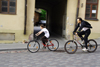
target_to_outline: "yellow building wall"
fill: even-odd
[[[96,21],[86,20],[87,21],[91,24],[93,28],[91,30],[91,36],[90,34],[89,38],[94,38],[92,39],[99,38],[100,36],[100,27],[99,29],[100,25],[100,2],[99,0],[98,7],[98,12],[97,17],[98,21]],[[79,15],[79,17],[81,17],[84,21],[85,19],[85,15],[86,5],[86,0],[80,0]],[[83,7],[81,7],[81,5],[83,2]]]
[[[22,42],[24,40],[28,40],[29,35],[33,32],[33,20],[34,16],[35,4],[35,0],[27,0],[27,27],[26,25],[27,29],[26,28],[27,31],[25,36],[24,33],[24,28],[25,14],[25,0],[17,0],[17,4],[16,15],[6,14],[0,14],[0,25],[2,25],[2,27],[0,27],[0,33],[15,33],[15,41],[5,41],[7,40],[3,41],[0,41],[0,43],[7,43],[18,42]]]
[[[75,0],[71,1],[73,0],[67,0],[67,16],[66,20],[67,18],[66,25],[66,38],[68,39],[72,39],[73,37],[73,31],[75,27],[76,15],[77,10],[77,6],[78,0],[77,1]]]

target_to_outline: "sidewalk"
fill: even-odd
[[[4,51],[13,50],[27,50],[27,44],[29,43],[22,44],[24,43],[19,42],[21,43],[16,43],[6,44],[2,43],[4,44],[0,43],[0,51]],[[61,37],[56,37],[58,38],[54,38],[53,39],[57,39],[59,42],[59,48],[65,49],[64,48],[64,46],[67,41],[67,40]],[[100,46],[100,38],[96,39],[95,39],[98,45]],[[41,41],[39,41],[40,43],[40,47],[42,47],[42,45]],[[51,39],[53,38],[51,38],[49,38]]]

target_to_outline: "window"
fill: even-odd
[[[88,19],[97,19],[98,6],[98,0],[86,0],[86,11],[85,18]]]
[[[12,14],[16,14],[16,0],[0,0],[0,13]]]

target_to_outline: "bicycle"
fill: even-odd
[[[27,48],[29,52],[34,53],[38,52],[40,48],[40,45],[36,36],[36,40],[32,40],[28,42]],[[56,51],[57,50],[59,46],[59,42],[55,39],[52,39],[48,40],[48,38],[46,44],[43,44],[43,46],[48,47],[49,50],[52,51]]]
[[[86,44],[82,44],[76,39],[76,35],[75,34],[73,40],[70,40],[65,43],[64,47],[65,51],[69,54],[73,54],[77,51],[78,47],[77,43],[81,46],[82,50],[85,46],[84,45]],[[93,39],[89,39],[87,44],[88,48],[87,52],[91,53],[96,51],[97,47],[98,46],[96,41]]]

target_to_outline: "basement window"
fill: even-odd
[[[11,41],[15,41],[15,33],[0,33],[0,41],[5,41],[3,40]]]

